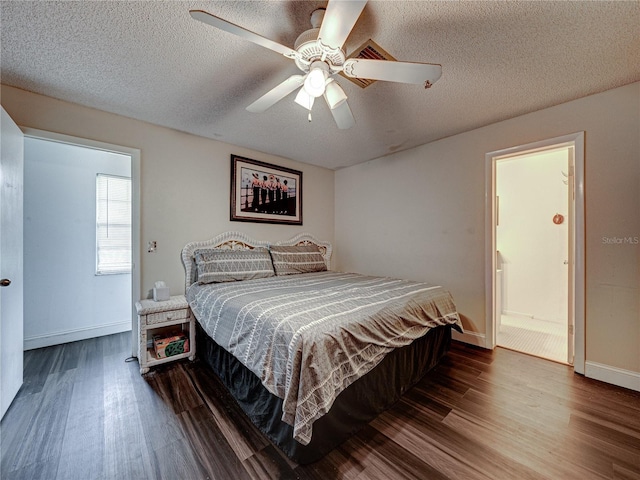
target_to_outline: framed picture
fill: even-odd
[[[231,195],[230,202],[231,212],[230,221],[242,221],[302,225],[302,172],[283,167],[238,156],[231,154]]]

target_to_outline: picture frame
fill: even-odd
[[[230,221],[238,221],[279,224],[302,225],[302,172],[300,171],[231,154],[230,216]]]

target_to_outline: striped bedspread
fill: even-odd
[[[311,440],[313,422],[327,412],[340,392],[373,368],[393,349],[407,345],[433,327],[450,324],[462,332],[462,326],[451,295],[441,287],[411,281],[334,272],[318,272],[244,281],[191,286],[187,291],[187,298],[196,318],[208,334],[261,379],[263,385],[273,394],[283,399],[283,420],[294,427],[294,439],[305,445]]]

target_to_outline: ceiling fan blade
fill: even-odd
[[[301,75],[293,75],[262,96],[245,109],[254,113],[261,113],[285,97],[303,84],[305,76]]]
[[[295,50],[268,39],[248,30],[201,10],[190,10],[190,14],[194,19],[240,37],[244,39],[277,52],[289,58],[295,58],[296,54]]]
[[[422,84],[427,87],[434,83],[441,77],[442,71],[441,65],[433,64],[390,61],[352,58],[345,61],[343,67],[344,74],[349,77],[405,83],[418,84]]]
[[[329,0],[318,37],[322,44],[333,49],[340,49],[343,45],[355,24],[366,4],[368,0]]]
[[[339,129],[348,129],[355,125],[355,120],[349,107],[347,101],[343,101],[337,106],[333,109],[330,110]]]

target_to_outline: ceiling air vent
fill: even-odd
[[[397,60],[373,41],[374,40],[369,39],[359,48],[354,51],[348,58],[358,58],[378,60],[384,60],[395,61]],[[376,82],[376,80],[348,77],[341,72],[344,78],[346,78],[362,88],[364,88]]]

